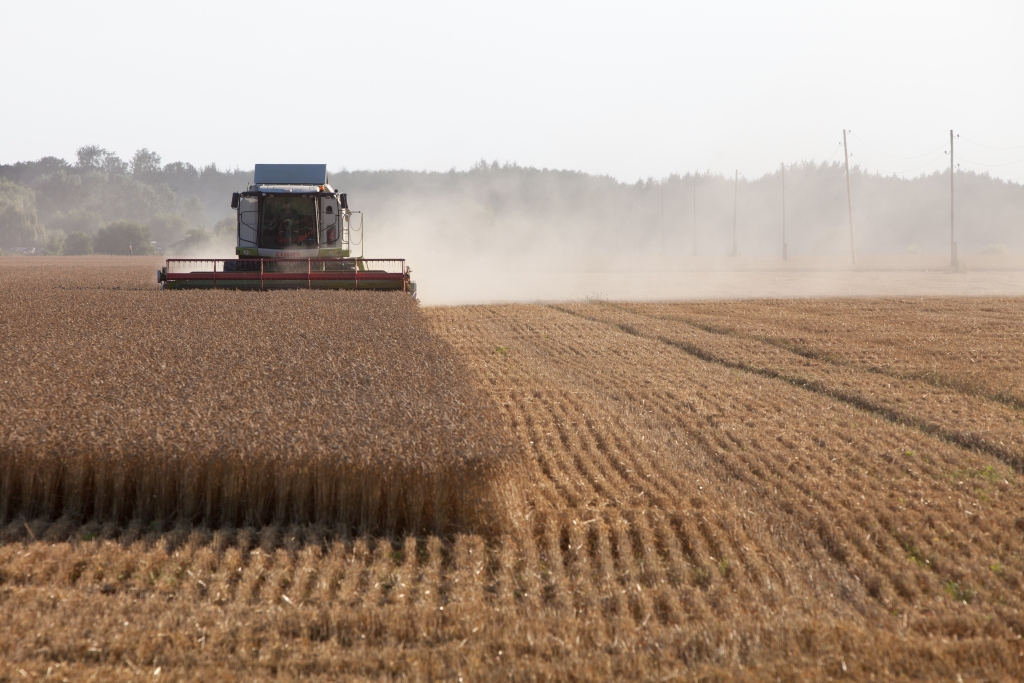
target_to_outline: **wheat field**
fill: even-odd
[[[437,359],[461,384],[436,409],[453,422],[435,434],[485,433],[482,483],[503,512],[478,529],[453,524],[436,531],[397,523],[377,529],[308,514],[258,517],[155,515],[42,504],[47,493],[3,495],[0,535],[0,678],[271,680],[277,679],[352,680],[1019,680],[1024,674],[1024,510],[1019,356],[1022,302],[1016,298],[631,304],[604,302],[411,309],[395,344],[440,349]],[[128,321],[120,340],[106,338],[107,382],[127,387],[119,355],[157,345],[146,307],[170,294],[191,311],[233,300],[234,294],[153,292],[148,267],[113,271],[139,261],[76,261],[88,277],[3,299],[4,406],[63,414],[87,425],[90,406],[73,403],[78,392],[91,392],[97,424],[111,410],[105,389],[63,375],[75,390],[58,391],[51,337],[32,337],[33,324],[81,344],[100,323],[72,302],[91,297]],[[44,451],[70,458],[61,426],[30,433],[28,419],[3,431],[3,457]],[[192,402],[194,434],[230,427],[216,401],[241,389],[217,387]],[[196,342],[186,388],[218,376],[229,347]],[[319,298],[316,292],[245,294],[240,301],[273,301],[272,319],[281,321]],[[190,341],[252,328],[202,317],[187,327],[182,316],[165,326]],[[279,374],[260,386],[288,406],[289,377],[308,377],[302,367],[269,350]],[[0,260],[0,282],[37,277],[46,261]],[[139,370],[140,391],[118,398],[126,413],[153,405],[152,380]],[[123,427],[98,433],[106,444],[143,443]],[[15,316],[17,302],[32,298],[60,302]],[[419,366],[404,376],[421,388],[435,369]],[[346,293],[325,293],[331,306],[350,312]],[[358,357],[385,364],[377,348],[360,347]],[[480,505],[445,518],[476,521]],[[458,480],[449,487],[461,498],[471,496]],[[412,414],[437,430],[430,412]]]
[[[280,523],[317,523],[369,533],[476,531],[497,521],[484,518],[504,509],[503,470],[515,465],[517,450],[492,403],[472,382],[444,339],[430,333],[413,299],[365,292],[343,297],[312,291],[275,292],[272,297],[251,297],[242,292],[160,292],[134,271],[130,282],[110,283],[103,278],[117,267],[61,267],[57,264],[30,269],[6,268],[0,279],[5,296],[0,367],[4,383],[0,398],[0,517],[172,523],[177,519],[217,526]]]

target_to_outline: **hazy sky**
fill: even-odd
[[[1024,2],[1010,2],[720,2],[363,2],[341,3],[202,2],[56,3],[2,0],[0,51],[5,73],[0,98],[0,164],[52,155],[73,159],[76,147],[95,143],[126,157],[146,146],[169,160],[250,168],[256,162],[326,162],[333,169],[463,169],[482,159],[601,173],[627,180],[699,169],[755,176],[790,161],[836,159],[844,126],[853,130],[851,161],[888,173],[943,168],[950,127],[963,136],[956,150],[964,167],[1024,181],[1024,148],[1001,150],[978,146],[1024,147]]]

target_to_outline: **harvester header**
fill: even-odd
[[[166,265],[158,271],[157,279],[164,289],[199,288],[269,289],[305,288],[399,290],[416,295],[416,288],[404,259],[366,259],[363,253],[363,213],[349,209],[347,195],[330,186],[326,164],[257,164],[251,184],[244,191],[232,193],[231,207],[236,210],[237,236],[235,259],[168,259]]]

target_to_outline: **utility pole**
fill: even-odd
[[[738,168],[735,172],[734,191],[734,211],[733,234],[733,243],[731,256],[736,257],[738,252],[737,247],[736,227],[737,223],[738,197]]]
[[[693,252],[692,256],[697,257],[697,246],[696,229],[697,225],[696,220],[696,198],[697,174],[695,171],[693,177]]]
[[[782,251],[784,261],[788,260],[788,249],[786,239],[786,222],[785,199],[785,167],[783,162],[780,166],[781,170],[782,186],[782,245],[783,249]]]
[[[661,250],[663,254],[665,250],[665,183],[666,181],[661,184]]]
[[[635,199],[635,211],[634,234],[634,256],[636,256],[638,252],[638,241],[639,219],[639,193]]]
[[[954,152],[953,148],[954,142],[954,134],[952,128],[950,131],[950,226],[951,252],[951,268],[955,271],[958,267],[958,260],[957,245],[954,239]]]
[[[843,133],[843,139],[846,179],[846,183],[848,202],[848,209],[850,232],[850,239],[852,263],[856,266],[856,254],[854,234],[854,229],[852,211],[852,199],[849,168],[846,130],[844,128]]]

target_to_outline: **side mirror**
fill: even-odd
[[[347,194],[342,192],[339,196],[339,201],[341,209],[347,209],[349,208],[347,200]]]
[[[231,198],[231,205],[230,205],[232,209],[238,209],[240,196],[238,192],[233,192]]]

